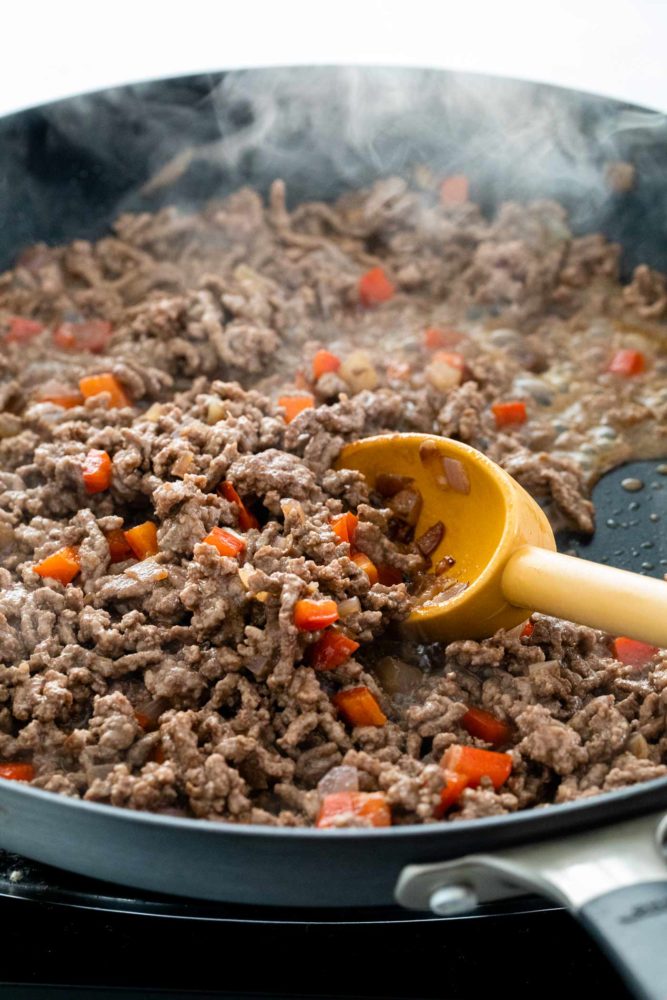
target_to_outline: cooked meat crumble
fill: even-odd
[[[490,639],[421,647],[402,641],[391,628],[409,612],[411,590],[447,531],[441,524],[415,538],[415,499],[401,482],[372,493],[359,473],[332,468],[343,444],[382,431],[418,431],[455,437],[485,451],[545,505],[554,525],[594,530],[590,486],[601,472],[629,458],[656,456],[667,451],[667,365],[664,352],[665,277],[641,266],[626,288],[617,279],[618,248],[597,235],[573,238],[561,207],[552,203],[508,204],[486,220],[459,184],[415,191],[397,177],[329,204],[305,204],[288,213],[283,183],[275,181],[267,204],[246,188],[192,216],[172,210],[121,217],[103,240],[27,249],[0,281],[0,754],[7,777],[29,778],[36,787],[114,805],[222,821],[304,826],[379,825],[456,820],[561,802],[667,774],[666,659],[659,650],[624,658],[609,636],[546,617]],[[487,771],[446,802],[452,748],[464,746],[499,753],[511,774],[497,781]],[[496,730],[474,729],[471,708]]]

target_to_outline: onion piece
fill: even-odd
[[[445,535],[445,527],[443,521],[437,521],[426,530],[416,541],[416,546],[423,556],[428,557],[437,549]]]
[[[156,582],[164,579],[169,576],[167,568],[160,564],[153,558],[150,557],[133,564],[124,571],[124,575],[141,582]]]
[[[457,459],[445,457],[443,461],[445,473],[448,483],[453,490],[466,495],[470,493],[470,481],[466,471],[462,463]]]
[[[373,672],[383,690],[388,694],[404,694],[408,693],[418,686],[423,679],[423,674],[420,669],[394,656],[385,656],[374,665]]]
[[[423,500],[420,492],[411,486],[401,490],[392,497],[388,505],[395,516],[400,520],[411,526],[416,525],[422,508]]]
[[[356,768],[348,765],[340,765],[332,768],[326,773],[318,783],[318,792],[322,796],[344,792],[353,792],[359,790],[359,775]]]
[[[157,423],[161,417],[164,409],[163,405],[159,403],[153,403],[138,419],[138,421],[145,420],[152,422]]]
[[[349,617],[354,614],[361,612],[361,604],[358,597],[353,597],[343,601],[338,604],[339,617],[342,619]]]
[[[194,454],[189,451],[184,451],[177,458],[172,467],[171,472],[175,477],[182,478],[188,473],[194,461]]]
[[[359,392],[365,389],[370,391],[378,385],[378,374],[367,351],[359,350],[353,352],[345,358],[339,369],[338,374],[346,383],[352,392]]]
[[[214,397],[208,404],[207,408],[206,421],[209,425],[213,425],[223,419],[227,416],[227,411],[225,406],[222,401]]]
[[[426,378],[433,386],[441,392],[446,392],[456,386],[460,385],[463,375],[461,368],[456,367],[441,359],[435,359],[426,366],[425,371]]]

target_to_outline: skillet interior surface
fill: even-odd
[[[487,212],[503,199],[556,198],[568,208],[576,232],[599,231],[623,244],[625,272],[640,262],[667,269],[665,174],[667,163],[666,125],[660,115],[599,97],[527,83],[430,70],[324,69],[252,70],[155,82],[87,95],[11,116],[0,123],[0,266],[7,267],[22,248],[40,240],[50,243],[100,236],[121,210],[154,210],[164,203],[192,207],[248,183],[264,191],[277,175],[286,181],[291,202],[336,196],[341,190],[424,163],[442,173],[467,172],[476,198]],[[222,825],[139,813],[67,799],[10,783],[0,783],[0,844],[9,850],[90,876],[160,892],[235,902],[303,906],[390,904],[395,881],[404,864],[441,860],[467,853],[560,834],[667,806],[666,779],[584,801],[491,819],[375,831],[322,831]],[[611,194],[601,181],[608,160],[633,161],[641,180],[631,192]]]

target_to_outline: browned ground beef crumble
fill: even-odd
[[[667,661],[661,652],[643,669],[613,659],[609,636],[538,615],[530,638],[514,632],[426,649],[385,638],[389,624],[407,613],[407,585],[372,586],[328,526],[332,515],[351,509],[360,517],[356,546],[374,560],[412,574],[424,565],[415,547],[389,541],[387,512],[373,506],[359,474],[331,470],[342,443],[389,429],[447,434],[483,449],[545,503],[554,524],[593,530],[589,486],[599,472],[628,457],[664,452],[667,421],[665,349],[666,279],[642,266],[625,289],[617,279],[618,248],[597,235],[574,238],[557,204],[504,205],[490,222],[472,203],[443,207],[433,192],[392,177],[332,204],[305,204],[288,214],[281,181],[274,183],[268,205],[246,188],[192,216],[172,210],[121,217],[108,237],[58,248],[34,247],[0,281],[0,334],[14,314],[39,319],[46,330],[26,343],[2,343],[0,371],[0,759],[34,763],[34,786],[94,801],[214,820],[298,826],[313,824],[320,801],[318,782],[338,764],[356,768],[360,790],[387,792],[395,824],[432,822],[443,784],[441,754],[452,743],[483,745],[460,726],[468,704],[486,708],[514,727],[513,774],[498,792],[489,784],[467,790],[447,819],[478,817],[568,800],[667,774]],[[344,629],[362,645],[355,657],[332,672],[316,673],[303,657],[319,634],[299,632],[292,623],[295,600],[306,597],[360,600]],[[148,519],[156,521],[164,579],[138,577],[131,561],[111,565],[105,532]],[[134,405],[113,410],[102,395],[70,410],[35,400],[49,379],[74,388],[84,373],[113,371]],[[261,528],[249,530],[243,569],[201,541],[214,525],[236,527],[238,509],[215,491],[227,479],[260,517]],[[428,376],[432,353],[423,346],[422,333],[429,326],[457,327],[467,368],[463,384],[442,392]],[[375,362],[376,385],[354,392],[338,372],[310,379],[312,356],[323,345],[341,357],[363,346]],[[114,332],[104,355],[55,348],[51,333],[60,322],[91,317],[112,321]],[[386,726],[349,728],[338,716],[330,697],[343,686],[368,685],[389,717]],[[33,565],[63,545],[79,545],[83,571],[68,587],[36,576]],[[90,448],[107,450],[114,462],[111,490],[88,497],[82,483],[82,461]],[[397,286],[396,296],[374,309],[360,308],[359,275],[380,264]],[[612,351],[624,345],[641,349],[650,361],[648,373],[627,380],[604,373]],[[412,690],[392,695],[380,686],[377,664],[388,656],[412,666]],[[528,421],[498,432],[489,405],[507,398],[527,400]],[[275,399],[295,391],[295,376],[317,402],[287,425]],[[152,712],[156,728],[146,733],[134,713]]]

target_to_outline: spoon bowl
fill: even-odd
[[[667,585],[662,581],[557,553],[553,531],[541,507],[514,479],[482,453],[463,443],[433,435],[396,433],[370,437],[344,446],[336,466],[361,471],[372,491],[381,473],[405,477],[422,496],[422,507],[414,530],[417,539],[439,520],[444,524],[444,535],[430,559],[434,568],[449,556],[452,566],[434,577],[424,600],[417,595],[412,611],[401,627],[411,636],[426,640],[480,639],[522,623],[536,610],[662,646],[667,644]]]

